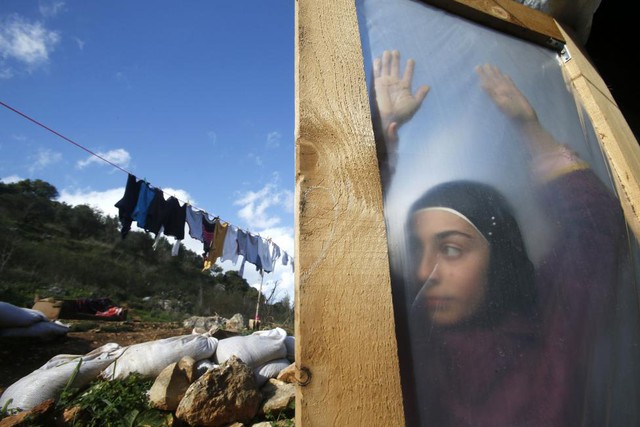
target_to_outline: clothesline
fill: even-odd
[[[240,269],[240,275],[242,276],[245,261],[253,262],[258,270],[268,272],[264,267],[270,268],[269,263],[273,264],[279,257],[282,261],[284,265],[291,264],[291,268],[294,268],[293,258],[286,252],[281,250],[270,238],[265,239],[260,236],[231,225],[227,221],[223,221],[217,216],[214,217],[203,209],[193,207],[190,202],[181,200],[174,196],[169,194],[169,198],[165,201],[169,203],[169,208],[174,210],[176,204],[182,203],[185,209],[189,209],[193,212],[202,212],[203,218],[212,217],[211,221],[214,229],[211,236],[219,239],[223,234],[225,238],[230,226],[233,233],[236,229],[240,236],[246,235],[250,237],[249,253],[243,253],[242,247],[236,254],[243,255],[242,265]],[[135,205],[129,210],[131,201],[126,199],[135,190],[129,187],[130,185],[137,186],[139,181],[142,188],[142,183],[147,184],[143,187],[153,192],[154,196],[159,193],[162,193],[161,202],[160,198],[151,197],[147,209],[155,199],[154,207],[161,210],[164,199],[164,192],[159,186],[152,189],[146,179],[138,181],[135,175],[129,171],[94,152],[89,149],[47,126],[37,120],[1,101],[0,105],[8,109],[66,141],[85,151],[91,155],[116,168],[128,175],[127,184],[123,198],[115,204],[119,211],[119,217],[122,227],[121,232],[123,239],[130,230],[133,217],[130,222],[127,215],[131,216],[138,202],[137,195],[135,198]],[[151,221],[152,229],[145,226],[147,218],[140,216],[136,217],[142,221],[136,220],[139,227],[142,222],[142,228],[148,231],[156,231],[156,244],[162,233],[168,235],[162,218],[152,216]],[[224,244],[217,247],[207,247],[208,241],[204,237],[200,238],[197,233],[191,234],[191,227],[190,232],[191,237],[202,241],[204,245],[205,255],[212,254],[216,254],[224,248]],[[257,258],[253,258],[253,242],[257,239],[261,247],[255,249],[265,251],[264,245],[268,245],[270,258],[265,252],[261,258],[259,253]],[[209,269],[216,260],[216,258],[210,260],[211,256],[206,256],[204,269]],[[176,251],[184,235],[181,239],[177,239],[172,254]],[[226,230],[216,232],[217,223],[227,225],[219,225]],[[173,235],[180,235],[180,231],[172,231]],[[156,215],[164,215],[164,214],[156,212]],[[184,223],[182,229],[182,234],[184,234]],[[151,196],[146,191],[144,195]],[[273,258],[274,255],[278,255],[277,257]],[[171,220],[175,221],[175,217]]]
[[[189,235],[203,243],[204,270],[209,270],[219,257],[222,261],[229,260],[236,264],[239,256],[243,256],[240,271],[242,277],[246,260],[255,265],[258,271],[268,273],[274,270],[276,261],[280,258],[282,265],[290,265],[294,269],[294,260],[269,238],[265,238],[237,227],[187,203],[180,205],[180,201],[174,196],[165,199],[163,191],[144,180],[140,180],[133,174],[129,173],[123,197],[115,204],[119,211],[118,215],[121,226],[121,233],[123,240],[130,231],[133,221],[137,222],[138,227],[156,234],[156,244],[162,234],[177,238],[171,255],[177,255],[179,244],[184,238],[185,228],[189,228]]]

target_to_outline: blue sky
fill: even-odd
[[[0,100],[155,186],[241,228],[271,239],[294,257],[293,238],[294,148],[294,2],[285,0],[223,1],[167,1],[1,0],[0,5]],[[61,200],[70,204],[88,204],[110,215],[118,214],[113,204],[123,195],[127,174],[0,105],[0,180],[6,183],[24,179],[42,179],[57,187]],[[277,283],[279,295],[289,294],[293,299],[293,274],[290,267],[281,266],[264,278],[267,289]],[[244,277],[254,286],[261,280],[249,263]],[[183,243],[196,252],[202,244],[189,238]],[[224,263],[224,269],[235,267]]]

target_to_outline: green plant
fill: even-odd
[[[265,415],[265,419],[269,422],[272,427],[291,427],[295,426],[295,422],[294,418],[295,414],[295,401],[291,401],[284,410],[280,411],[276,414],[268,411]]]
[[[13,399],[9,399],[5,404],[0,410],[0,420],[6,417],[14,415],[21,411],[20,409],[14,408],[12,409],[8,409],[8,406],[12,403]]]
[[[58,406],[64,408],[79,407],[81,415],[77,425],[89,427],[127,427],[151,425],[156,426],[167,426],[169,421],[168,414],[150,407],[148,402],[147,393],[153,382],[135,373],[122,380],[97,380],[85,391],[81,393],[65,389],[59,398]]]

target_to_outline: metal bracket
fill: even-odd
[[[560,53],[560,56],[563,62],[565,63],[571,60],[571,55],[568,49],[565,45]]]

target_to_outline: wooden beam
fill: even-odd
[[[548,15],[511,0],[422,0],[423,2],[505,33],[518,37],[543,46],[559,51],[564,47],[564,36],[557,27],[553,18]]]
[[[582,51],[580,46],[572,41],[567,31],[558,23],[558,27],[567,41],[566,45],[571,59],[562,66],[566,77],[571,83],[573,90],[578,96],[591,120],[602,149],[609,164],[611,172],[626,219],[635,236],[640,239],[640,146],[615,101],[606,84]]]
[[[296,389],[296,425],[363,425],[404,426],[403,403],[398,362],[380,179],[372,128],[354,0],[297,0],[296,5],[296,202],[295,271],[296,293],[295,303],[296,363],[301,384]]]

